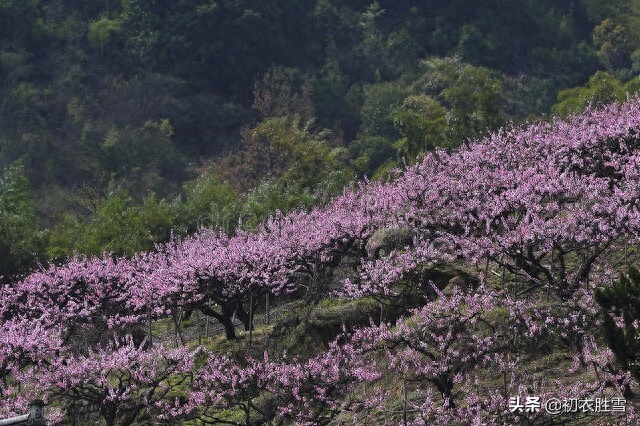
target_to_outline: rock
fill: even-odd
[[[413,245],[413,234],[408,228],[402,227],[393,227],[391,228],[382,228],[375,231],[368,240],[365,247],[368,257],[373,259],[388,255],[391,251],[401,249],[405,247]]]

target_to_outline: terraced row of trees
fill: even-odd
[[[107,424],[130,424],[144,420],[244,424],[262,422],[312,424],[376,422],[395,410],[394,422],[409,424],[505,424],[550,421],[636,422],[637,378],[606,344],[601,327],[605,318],[627,333],[637,333],[638,321],[613,305],[603,310],[594,298],[597,288],[610,288],[633,257],[640,231],[640,100],[633,98],[622,104],[588,111],[565,120],[508,127],[452,152],[436,151],[387,182],[362,182],[317,208],[276,214],[251,231],[220,232],[209,229],[129,257],[78,257],[64,264],[43,266],[1,290],[0,374],[4,416],[22,410],[27,400],[37,397],[47,400],[50,418],[61,422],[67,409],[82,401],[95,405]],[[231,317],[235,314],[251,331],[257,302],[266,293],[283,298],[306,295],[311,304],[325,297],[375,301],[382,306],[402,305],[405,309],[388,318],[372,316],[369,326],[346,323],[342,332],[319,353],[288,354],[277,350],[238,350],[224,354],[182,339],[153,339],[152,328],[185,312],[198,311],[221,322],[228,340],[237,339]],[[542,411],[509,411],[509,399],[528,395],[542,398],[627,398],[626,413],[603,418],[591,413],[565,413],[552,418]],[[434,272],[455,266],[475,279],[436,282]],[[405,235],[390,249],[378,250],[373,234],[385,231]],[[350,272],[343,276],[332,274],[348,262]],[[550,376],[549,367],[562,369]]]
[[[222,227],[228,232],[239,224],[251,229],[277,209],[286,210],[322,203],[356,177],[384,178],[387,171],[437,148],[451,149],[511,121],[578,112],[590,102],[601,104],[619,100],[638,90],[638,29],[635,0],[604,2],[591,0],[449,1],[432,0],[428,2],[299,0],[278,4],[251,1],[113,0],[1,1],[0,7],[0,172],[7,184],[0,188],[0,200],[11,189],[20,191],[21,205],[3,206],[12,218],[1,218],[4,260],[0,272],[7,280],[25,273],[39,262],[69,259],[75,254],[98,255],[106,250],[122,256],[153,248],[153,244],[193,233],[200,225]]]

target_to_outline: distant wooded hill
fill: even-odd
[[[14,246],[29,247],[12,261],[11,274],[38,258],[69,256],[72,252],[92,253],[107,250],[125,253],[147,248],[175,233],[189,233],[201,225],[233,228],[239,221],[250,227],[275,210],[321,203],[355,177],[384,177],[387,171],[438,147],[450,149],[510,121],[522,121],[551,114],[564,115],[581,110],[586,104],[620,100],[640,86],[636,77],[640,69],[640,15],[635,1],[549,0],[368,1],[296,0],[284,2],[245,1],[125,0],[61,1],[0,1],[0,165],[6,187],[20,187],[21,202],[5,209],[23,219],[3,222],[7,253],[18,253]],[[123,229],[133,233],[123,241]]]

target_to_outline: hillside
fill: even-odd
[[[45,398],[52,422],[69,423],[75,411],[114,426],[148,422],[224,424],[435,424],[637,424],[637,302],[627,296],[640,293],[640,272],[627,266],[637,262],[634,247],[640,234],[640,99],[636,98],[569,118],[504,129],[452,152],[437,151],[385,183],[377,181],[352,187],[323,206],[274,215],[254,231],[236,230],[232,235],[206,230],[129,258],[106,255],[46,266],[3,288],[1,311],[4,416],[20,410],[30,398]],[[235,320],[246,330],[239,336]],[[630,274],[618,282],[621,271]]]
[[[276,211],[322,204],[356,178],[385,178],[388,171],[437,148],[451,149],[509,123],[580,112],[589,102],[606,104],[638,90],[638,14],[632,1],[465,1],[442,2],[297,0],[279,4],[241,0],[209,1],[148,0],[71,2],[31,0],[0,4],[0,168],[6,188],[0,194],[0,205],[15,219],[2,219],[0,251],[6,261],[0,267],[0,274],[8,278],[24,273],[41,261],[70,259],[75,254],[98,255],[105,251],[126,256],[205,226],[230,231],[240,223],[250,229]],[[18,191],[21,201],[4,200],[4,193]]]
[[[539,425],[639,425],[640,221],[640,17],[636,1],[548,0],[365,1],[297,0],[284,2],[151,0],[104,1],[0,1],[0,399],[0,418],[23,413],[31,400],[44,399],[50,424],[319,425],[366,424]]]

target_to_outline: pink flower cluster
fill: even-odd
[[[614,254],[640,236],[640,100],[632,98],[624,104],[588,111],[569,120],[508,128],[450,153],[438,150],[388,183],[363,183],[348,189],[329,203],[311,210],[276,214],[253,232],[239,230],[231,235],[206,230],[126,259],[105,255],[94,258],[76,258],[62,265],[47,265],[0,290],[0,397],[9,402],[0,409],[0,416],[15,414],[26,396],[39,396],[62,410],[51,414],[62,422],[63,408],[79,400],[96,404],[107,424],[128,424],[141,416],[177,419],[198,418],[209,422],[230,421],[229,411],[243,412],[242,425],[257,417],[304,424],[380,421],[390,411],[401,410],[408,423],[510,424],[518,421],[507,408],[507,401],[527,384],[543,396],[582,396],[605,391],[605,384],[619,393],[629,389],[629,377],[616,369],[611,354],[596,346],[591,336],[599,321],[592,295],[593,287],[606,284],[615,274]],[[251,328],[253,305],[259,295],[298,292],[302,275],[327,273],[347,256],[358,259],[356,275],[344,281],[339,292],[343,297],[392,297],[400,291],[399,283],[435,266],[453,261],[488,271],[489,267],[521,285],[516,293],[494,288],[482,273],[478,289],[433,290],[435,297],[394,324],[376,324],[344,334],[320,354],[307,359],[289,359],[279,354],[266,354],[262,359],[227,357],[201,349],[171,349],[143,338],[151,322],[174,316],[179,310],[199,310],[223,323],[228,338],[234,338],[233,313]],[[520,354],[539,340],[563,344],[576,360],[576,371],[593,369],[602,382],[585,384],[578,379],[551,384],[528,374],[518,365]],[[413,240],[378,257],[366,252],[366,244],[377,229],[403,228]],[[380,385],[389,376],[403,385],[402,407],[398,407],[397,387]],[[527,296],[543,290],[558,303],[546,304]],[[488,386],[487,370],[503,373],[499,386]],[[518,414],[534,423],[542,413]]]

